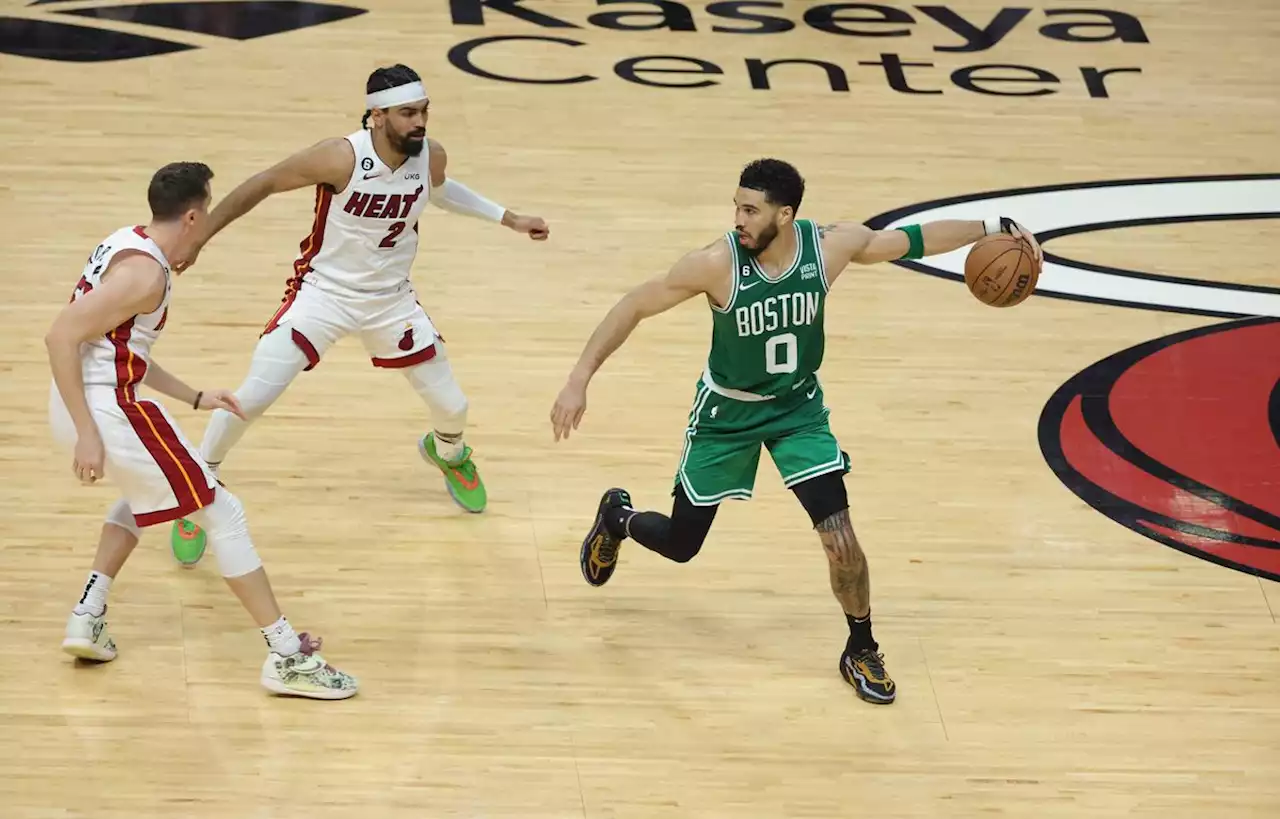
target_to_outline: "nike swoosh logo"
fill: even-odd
[[[375,172],[364,175],[363,180],[367,180],[371,179],[380,175],[380,172]]]
[[[739,290],[744,291],[748,289],[762,283],[758,280],[750,283],[744,283],[740,284]]]
[[[817,389],[816,385],[807,395],[807,399],[811,399],[816,395]]]

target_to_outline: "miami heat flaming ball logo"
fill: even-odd
[[[1280,581],[1280,289],[1174,277],[1066,259],[1051,252],[1052,239],[1084,232],[1156,224],[1280,218],[1280,174],[1105,182],[1003,191],[916,205],[876,217],[868,225],[879,228],[936,218],[980,218],[989,213],[1014,214],[1037,234],[1045,249],[1045,265],[1036,295],[1223,318],[1233,320],[1151,340],[1092,363],[1060,387],[1046,402],[1038,426],[1039,444],[1048,466],[1070,490],[1098,511],[1139,534],[1180,551],[1237,570]],[[964,250],[901,265],[931,275],[962,281]]]
[[[1265,318],[1206,327],[1150,341],[1096,362],[1063,385],[1049,400],[1039,421],[1040,446],[1050,467],[1070,489],[1097,510],[1137,532],[1166,545],[1210,561],[1280,581],[1280,319]]]

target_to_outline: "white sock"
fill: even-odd
[[[301,647],[300,639],[287,619],[282,615],[276,622],[267,627],[260,629],[271,651],[283,657],[287,657],[297,653]]]
[[[464,451],[463,433],[447,434],[435,431],[436,452],[438,456],[447,461],[452,461],[458,458]]]
[[[96,571],[91,571],[81,598],[74,608],[75,614],[91,614],[95,616],[101,616],[105,610],[107,598],[112,578]]]

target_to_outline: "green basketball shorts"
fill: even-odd
[[[821,388],[816,380],[784,397],[762,402],[746,402],[713,393],[700,378],[685,434],[685,443],[675,480],[694,505],[710,506],[727,499],[746,499],[752,496],[762,446],[767,449],[787,488],[814,477],[833,472],[848,473],[851,463],[831,431]]]

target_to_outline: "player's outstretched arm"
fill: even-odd
[[[180,272],[193,265],[204,244],[232,222],[246,214],[269,196],[310,186],[327,185],[341,191],[349,181],[355,158],[354,150],[345,138],[329,138],[298,152],[273,166],[250,177],[234,189],[211,211],[199,238],[188,253],[170,260],[174,268]]]
[[[967,246],[992,233],[1003,232],[1026,239],[1031,243],[1038,260],[1042,260],[1042,252],[1033,234],[1007,217],[985,220],[940,220],[885,230],[873,230],[860,223],[844,222],[819,227],[827,269],[828,282],[833,282],[850,262],[866,265],[902,259],[913,259],[945,253]]]
[[[65,306],[54,320],[45,337],[45,343],[55,385],[75,425],[77,437],[73,470],[81,480],[93,481],[103,477],[105,451],[85,395],[81,360],[79,350],[82,343],[107,334],[136,315],[148,313],[157,308],[164,298],[166,277],[158,261],[147,254],[125,252],[114,257],[109,273],[95,289],[85,292]]]
[[[428,202],[445,211],[501,224],[518,232],[526,234],[536,241],[548,239],[550,229],[541,217],[517,214],[473,191],[462,183],[449,177],[447,173],[447,153],[441,144],[428,138],[430,157],[430,189]]]
[[[162,394],[191,406],[196,409],[224,409],[243,419],[247,420],[233,392],[225,389],[201,390],[197,391],[152,360],[143,378],[143,383]]]
[[[603,364],[625,341],[641,321],[666,311],[695,296],[713,291],[718,278],[727,280],[728,263],[722,252],[723,243],[689,253],[677,262],[667,274],[649,280],[631,290],[609,311],[590,337],[552,409],[551,420],[556,440],[568,437],[571,428],[576,429],[586,409],[586,389],[591,379]]]

